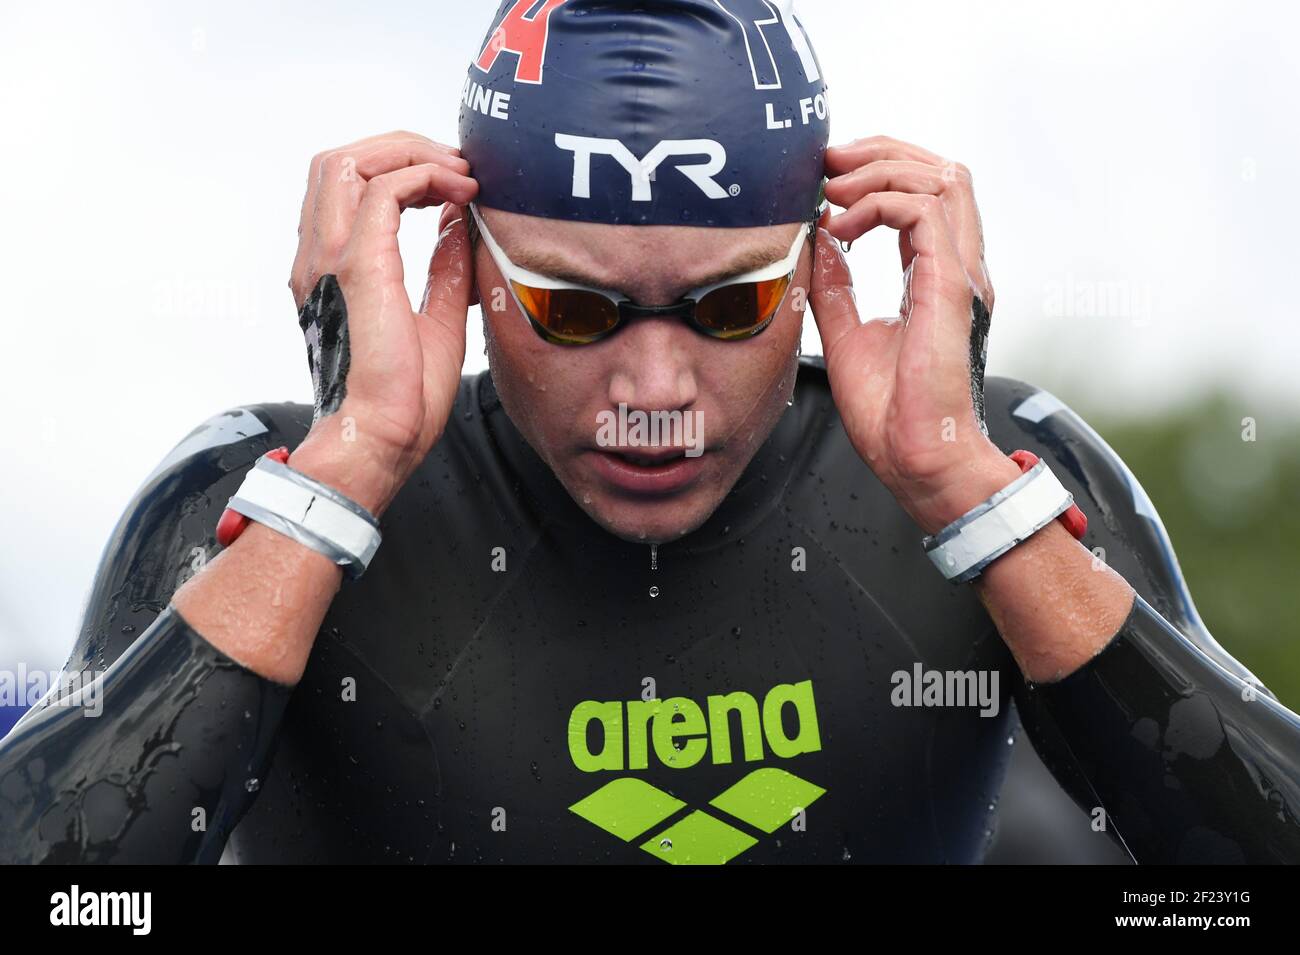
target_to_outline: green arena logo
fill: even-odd
[[[784,759],[821,749],[812,682],[773,686],[760,705],[752,695],[742,692],[707,697],[704,707],[683,696],[664,700],[613,702],[584,701],[573,708],[568,727],[569,750],[575,766],[585,772],[646,769],[652,757],[667,768],[686,769],[709,757],[713,764],[729,764],[738,756],[747,762],[764,760],[768,754]],[[570,808],[574,813],[615,836],[664,861],[675,864],[722,864],[758,843],[753,831],[770,835],[824,794],[825,790],[779,767],[762,767],[751,772],[708,803],[716,813],[698,809],[682,815],[688,804],[643,780],[628,775],[613,779]],[[782,710],[792,708],[795,732],[787,733]],[[733,716],[740,734],[737,741],[732,736]],[[658,828],[674,817],[680,817],[665,829]]]

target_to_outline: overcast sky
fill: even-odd
[[[3,283],[5,466],[0,472],[7,541],[0,557],[0,660],[57,667],[70,646],[100,549],[133,491],[175,442],[214,412],[251,401],[310,400],[310,383],[287,282],[307,164],[314,151],[402,127],[455,145],[458,93],[496,2],[412,4],[298,3],[8,4],[0,17],[0,274]],[[1222,381],[1243,391],[1244,414],[1300,404],[1295,279],[1300,248],[1297,16],[1288,5],[1258,2],[888,2],[800,0],[796,5],[830,83],[834,143],[879,132],[914,141],[971,166],[986,228],[989,262],[998,292],[988,371],[1033,380],[1074,405],[1140,412],[1195,397]],[[864,311],[882,315],[896,310],[900,287],[893,238],[879,234],[854,245],[850,258]],[[433,242],[436,210],[411,213],[401,236],[414,296]],[[470,371],[484,364],[477,314],[471,316]]]

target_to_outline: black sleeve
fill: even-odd
[[[189,435],[143,485],[117,525],[103,553],[77,640],[60,681],[0,742],[0,862],[216,862],[231,830],[253,801],[266,770],[289,689],[252,673],[211,646],[168,606],[172,593],[216,552],[215,525],[226,503],[258,456],[273,447],[298,444],[311,421],[311,408],[295,405],[245,407],[214,418]]]
[[[1153,505],[1127,466],[1086,423],[1050,394],[1019,382],[991,380],[988,394],[990,435],[1005,452],[1024,447],[1044,457],[1087,515],[1090,524],[1083,542],[1133,586],[1138,596],[1127,619],[1103,651],[1070,676],[1053,684],[1020,684],[1015,692],[1021,719],[1042,760],[1073,799],[1140,863],[1300,862],[1300,718],[1286,708],[1212,637],[1197,613],[1166,532]]]

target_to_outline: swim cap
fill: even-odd
[[[468,74],[459,115],[460,149],[479,185],[479,205],[540,217],[617,224],[743,227],[809,221],[819,206],[829,122],[825,84],[818,61],[789,0],[503,0]]]

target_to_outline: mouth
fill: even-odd
[[[605,453],[611,454],[628,464],[635,466],[649,468],[666,465],[670,462],[686,456],[686,450],[679,448],[648,449],[644,448],[635,448],[631,449],[607,449]]]
[[[594,467],[605,483],[615,490],[634,497],[664,496],[680,492],[696,480],[702,471],[705,455],[687,456],[685,448],[639,448],[609,448],[589,452]]]

